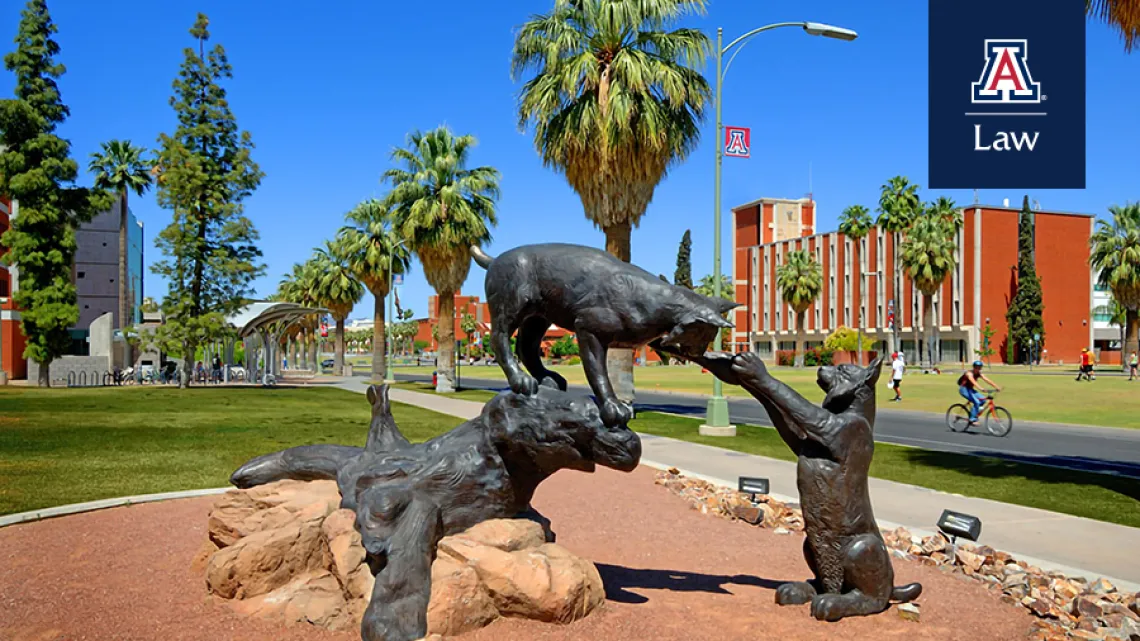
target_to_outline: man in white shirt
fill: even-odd
[[[895,396],[891,402],[897,402],[902,400],[900,391],[901,387],[901,383],[905,369],[905,359],[903,353],[900,351],[895,354],[892,364],[892,388],[895,392]]]

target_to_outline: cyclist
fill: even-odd
[[[987,383],[997,391],[1001,391],[1000,387],[982,373],[983,362],[979,360],[975,360],[972,365],[972,369],[965,372],[958,378],[959,394],[972,404],[969,419],[969,426],[976,425],[979,413],[985,402],[985,398],[978,390],[978,384],[979,380]]]

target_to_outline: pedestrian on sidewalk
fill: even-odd
[[[1137,352],[1133,351],[1130,357],[1129,364],[1129,382],[1137,378],[1137,371],[1140,366],[1140,360],[1138,360],[1138,356]]]
[[[892,373],[891,386],[895,394],[891,402],[898,402],[902,400],[901,393],[901,384],[905,368],[905,359],[902,351],[896,352],[895,357],[892,363]]]

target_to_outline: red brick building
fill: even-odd
[[[20,315],[11,297],[17,286],[16,267],[9,267],[0,256],[0,369],[6,372],[11,379],[21,379],[26,377],[26,360],[22,357],[26,343],[20,325]],[[12,203],[0,195],[0,237],[9,229]],[[8,251],[0,246],[0,255]]]
[[[837,326],[863,327],[871,349],[886,353],[890,311],[901,324],[901,347],[913,363],[923,345],[921,321],[917,338],[915,319],[921,320],[921,297],[904,274],[901,299],[895,306],[895,237],[876,228],[857,243],[840,232],[816,233],[816,204],[810,200],[761,199],[734,208],[733,272],[738,308],[734,316],[733,349],[750,350],[771,358],[777,350],[793,350],[796,335],[794,311],[781,300],[774,273],[789,251],[807,249],[823,267],[823,291],[805,315],[807,347],[819,346]],[[973,205],[961,208],[965,224],[957,237],[957,267],[934,298],[933,310],[939,320],[942,359],[953,362],[973,360],[981,342],[981,330],[988,322],[993,329],[993,362],[1005,361],[1007,338],[1006,310],[1016,290],[1019,209],[1006,206]],[[1094,344],[1091,320],[1093,273],[1088,264],[1090,235],[1095,221],[1091,215],[1036,210],[1034,236],[1037,272],[1041,281],[1044,303],[1045,342],[1042,362],[1076,363],[1082,348]]]
[[[455,329],[456,339],[467,343],[471,340],[485,340],[491,329],[491,316],[488,304],[481,301],[479,296],[466,295],[458,292],[455,296]],[[433,331],[439,320],[439,305],[438,296],[430,295],[428,303],[429,317],[416,320],[418,325],[415,341],[428,343],[428,351],[438,351],[438,344],[433,335]],[[543,343],[544,352],[553,342],[570,333],[553,325],[546,333]],[[473,336],[469,336],[462,330],[462,318],[469,313],[475,320],[478,326]]]

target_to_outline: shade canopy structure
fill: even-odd
[[[259,330],[271,327],[278,322],[287,325],[295,322],[306,316],[314,314],[328,314],[329,310],[318,307],[310,307],[288,302],[262,301],[252,303],[226,319],[229,324],[238,330],[239,337],[244,338],[256,334]]]
[[[285,331],[292,325],[307,316],[318,314],[327,314],[329,310],[319,307],[310,307],[288,302],[260,301],[252,303],[226,319],[229,324],[237,330],[238,336],[245,344],[245,379],[251,382],[258,381],[264,384],[270,384],[275,373],[280,374],[281,368],[277,354],[277,343]],[[232,344],[226,347],[227,361],[232,364],[233,356]]]

